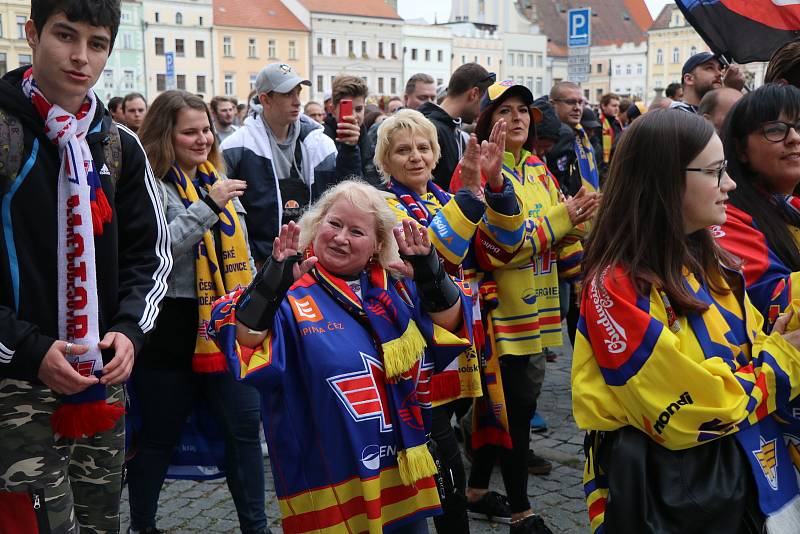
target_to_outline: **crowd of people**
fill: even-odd
[[[512,534],[552,534],[527,492],[529,475],[546,475],[553,465],[531,448],[530,431],[548,425],[536,407],[548,365],[566,336],[573,347],[571,389],[576,424],[586,432],[584,483],[592,533],[795,533],[800,531],[800,278],[800,40],[776,50],[762,87],[748,91],[741,71],[706,51],[688,58],[678,84],[648,108],[609,92],[591,107],[579,85],[561,80],[542,96],[473,62],[457,68],[445,87],[423,72],[410,77],[402,96],[374,96],[360,77],[339,75],[324,102],[303,102],[310,82],[284,63],[265,65],[246,103],[170,89],[151,101],[136,92],[103,104],[91,90],[112,51],[120,19],[119,0],[33,0],[25,31],[33,60],[0,80],[0,255],[0,533],[119,532],[122,484],[128,485],[132,533],[155,533],[160,491],[182,450],[192,462],[225,476],[243,534],[268,533],[266,486],[274,487],[285,532],[429,533],[466,534],[475,518],[507,523]],[[265,480],[262,440],[266,441],[273,479]],[[496,465],[505,491],[488,489]]]

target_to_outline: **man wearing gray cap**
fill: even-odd
[[[221,144],[229,177],[247,181],[248,187],[241,199],[247,212],[246,219],[252,255],[258,267],[270,256],[274,238],[278,235],[281,225],[298,219],[303,209],[330,186],[351,176],[361,176],[360,152],[356,143],[341,143],[338,151],[333,141],[325,135],[322,126],[301,113],[300,94],[303,86],[311,86],[310,81],[302,78],[287,64],[275,63],[266,66],[257,75],[255,87],[261,110],[246,119],[241,127]]]

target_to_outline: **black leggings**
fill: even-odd
[[[436,446],[437,454],[441,467],[441,473],[445,489],[445,497],[442,502],[443,514],[433,518],[438,534],[469,534],[469,527],[466,504],[465,487],[466,483],[464,467],[459,446],[450,420],[456,408],[456,401],[432,408],[431,437]]]
[[[475,451],[469,481],[469,487],[477,489],[487,489],[496,457],[499,455],[501,472],[508,496],[511,513],[523,512],[531,508],[527,495],[527,484],[528,480],[527,457],[530,441],[530,420],[536,410],[537,395],[535,386],[526,371],[529,360],[529,356],[519,356],[509,355],[501,357],[500,364],[510,432],[513,448],[510,450],[494,446],[485,446]]]

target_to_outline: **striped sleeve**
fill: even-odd
[[[741,260],[741,267],[744,274],[748,293],[754,305],[766,319],[770,328],[779,315],[789,304],[791,300],[800,299],[800,273],[794,272],[781,261],[769,247],[763,233],[757,229],[751,217],[739,209],[729,205],[726,223],[720,227],[712,227],[712,232],[721,246],[727,251]]]
[[[705,342],[721,352],[730,349],[724,342],[700,339],[709,335],[695,328],[688,322],[682,324],[683,331],[676,334],[666,327],[666,310],[657,295],[649,298],[638,295],[629,278],[619,271],[604,273],[588,285],[583,295],[572,378],[574,415],[578,426],[585,429],[608,430],[629,424],[645,432],[656,442],[670,449],[683,449],[751,425],[786,404],[800,392],[798,383],[792,384],[789,377],[800,376],[800,353],[777,333],[769,336],[759,332],[752,346],[753,357],[746,363],[715,356],[700,360],[692,350],[692,341]],[[745,303],[757,326],[761,327],[761,318],[746,298]]]
[[[118,125],[123,151],[124,163],[114,199],[116,220],[118,225],[119,277],[119,311],[110,323],[109,330],[121,332],[131,339],[137,351],[141,348],[145,334],[154,328],[160,305],[167,291],[167,279],[172,267],[172,258],[170,250],[170,238],[161,199],[160,192],[144,151],[136,135],[123,126]]]

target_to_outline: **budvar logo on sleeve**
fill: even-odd
[[[311,295],[297,299],[291,296],[288,296],[294,316],[298,322],[318,322],[323,320],[323,316]]]

